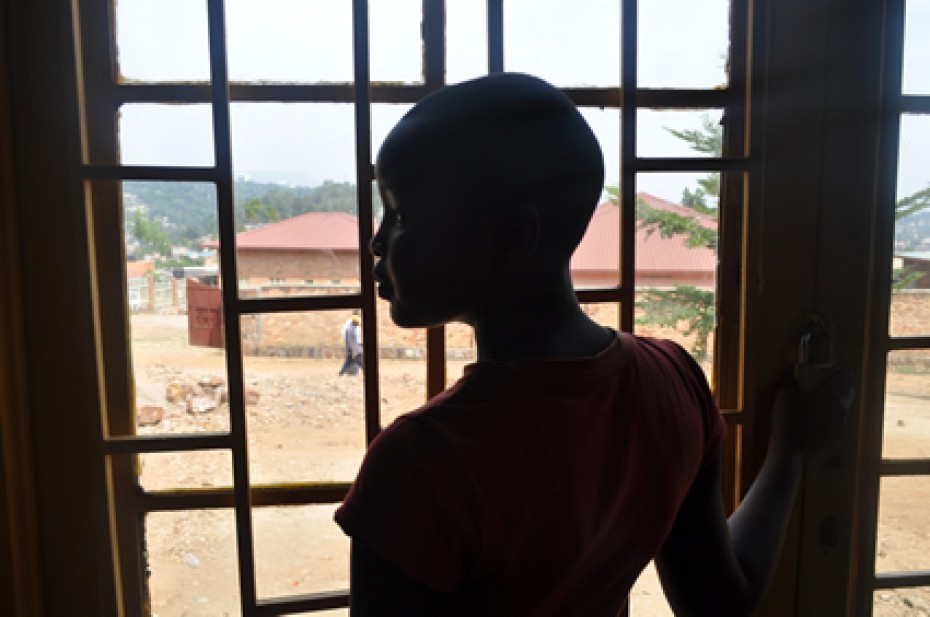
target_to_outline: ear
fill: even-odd
[[[498,265],[502,270],[509,271],[520,268],[532,258],[540,242],[541,224],[539,212],[536,207],[525,202],[521,202],[502,209],[497,214],[493,231]]]

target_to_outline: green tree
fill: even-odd
[[[675,328],[684,322],[686,335],[695,335],[691,351],[698,360],[706,359],[709,351],[709,338],[715,327],[715,308],[714,291],[699,289],[693,286],[680,285],[670,289],[646,289],[640,292],[642,312],[636,323]],[[657,232],[665,239],[677,234],[685,235],[688,248],[708,248],[716,252],[718,247],[717,228],[708,228],[696,217],[653,208],[641,199],[637,199],[636,206],[638,228],[646,231],[647,236]],[[707,114],[702,114],[700,129],[681,130],[665,127],[666,131],[689,144],[693,151],[718,157],[722,155],[723,128]],[[698,186],[693,190],[684,188],[681,204],[697,213],[717,218],[717,209],[709,204],[709,199],[718,200],[720,190],[720,174],[709,174],[697,180]],[[615,204],[619,202],[619,187],[607,187],[608,195]]]
[[[171,243],[167,232],[163,229],[161,224],[156,220],[149,218],[143,213],[141,209],[134,210],[131,226],[131,233],[141,245],[142,253],[154,252],[163,256],[169,256],[171,252]]]

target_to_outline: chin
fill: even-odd
[[[450,318],[445,318],[435,312],[407,306],[392,299],[390,306],[390,316],[395,325],[401,328],[426,328],[444,325],[454,320]]]

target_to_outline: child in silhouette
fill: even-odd
[[[388,135],[377,158],[376,174],[385,208],[384,221],[371,243],[379,296],[389,301],[392,319],[401,327],[428,327],[458,321],[474,327],[479,359],[454,386],[386,428],[371,446],[357,478],[335,519],[352,538],[351,601],[353,615],[551,615],[616,616],[641,570],[655,557],[666,594],[678,614],[745,615],[761,595],[773,571],[809,444],[801,424],[811,417],[836,434],[853,395],[850,379],[834,379],[807,398],[791,387],[779,394],[768,458],[753,488],[728,522],[722,509],[720,448],[724,427],[700,367],[675,343],[619,333],[591,321],[576,302],[568,262],[583,234],[603,189],[603,156],[592,132],[568,98],[545,82],[524,74],[497,74],[442,89],[419,102]]]

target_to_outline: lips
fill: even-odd
[[[377,284],[377,292],[378,296],[389,301],[393,290],[391,285],[387,281],[387,276],[383,269],[383,261],[379,261],[373,269],[373,276]]]

